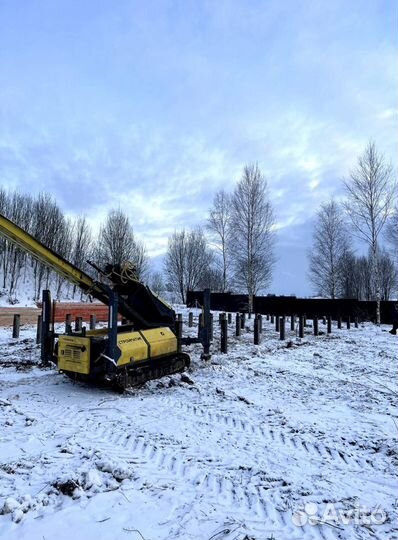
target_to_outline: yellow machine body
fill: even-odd
[[[167,357],[177,353],[177,339],[174,333],[167,327],[139,331],[125,332],[119,332],[117,339],[117,345],[121,353],[117,363],[118,367],[125,366],[158,358]],[[63,335],[59,337],[58,350],[58,370],[89,375],[90,373],[91,339],[102,335],[106,335],[106,329],[87,332],[86,337],[70,335]],[[92,358],[91,361],[95,362],[96,358]]]
[[[122,366],[128,364],[173,354],[177,352],[177,339],[174,333],[167,327],[163,327],[154,329],[124,333],[119,334],[117,341],[118,346],[121,351],[121,355],[118,361],[118,366]]]
[[[59,337],[58,348],[58,369],[61,371],[66,371],[88,375],[90,372],[90,338],[88,337],[62,335]]]

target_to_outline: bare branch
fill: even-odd
[[[391,212],[394,190],[394,186],[392,174],[392,166],[387,163],[383,155],[378,152],[374,143],[369,142],[364,152],[359,158],[356,168],[351,171],[350,178],[344,181],[347,197],[345,208],[354,226],[357,236],[369,245],[371,256],[372,273],[375,283],[375,296],[377,303],[377,324],[380,324],[380,280],[378,264],[378,244],[379,236]]]
[[[257,165],[249,165],[244,167],[243,175],[234,192],[232,199],[232,214],[231,219],[232,229],[230,242],[233,255],[236,284],[248,291],[249,299],[260,290],[268,286],[271,280],[274,261],[273,246],[273,231],[274,217],[272,205],[269,199],[267,182]]]
[[[317,215],[313,238],[313,246],[309,254],[310,267],[309,276],[318,294],[324,295],[331,298],[335,298],[340,295],[343,285],[341,277],[341,272],[344,258],[348,250],[347,233],[342,215],[338,206],[334,201],[322,205]]]

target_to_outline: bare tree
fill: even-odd
[[[92,232],[85,216],[79,216],[73,224],[73,229],[72,233],[73,239],[71,258],[72,263],[83,271],[87,270],[89,266],[87,260],[90,257],[93,243]]]
[[[106,264],[121,265],[124,261],[131,261],[134,244],[134,240],[133,231],[129,219],[120,208],[109,211],[106,221],[100,228],[97,247],[97,260],[103,268]]]
[[[379,236],[385,224],[391,209],[393,198],[392,166],[387,163],[383,155],[378,152],[374,143],[369,142],[363,154],[359,157],[357,166],[350,174],[350,178],[344,181],[347,195],[345,206],[347,212],[350,217],[355,230],[358,237],[367,243],[371,251],[372,274],[375,284],[375,297],[377,305],[376,316],[377,324],[380,325],[380,281],[378,263],[378,246]]]
[[[67,242],[64,244],[65,237],[69,235],[65,231],[65,217],[55,201],[49,194],[40,194],[33,204],[33,209],[32,232],[37,239],[49,248],[55,251],[62,251],[61,255],[68,257],[69,245],[67,248]],[[32,259],[32,263],[35,285],[35,298],[39,299],[44,279],[48,288],[50,280],[51,270],[36,259]]]
[[[249,309],[253,310],[253,296],[260,290],[264,288],[270,283],[272,275],[272,269],[275,261],[273,253],[273,235],[274,215],[268,192],[267,182],[257,165],[249,165],[244,167],[242,178],[236,187],[232,199],[232,216],[231,221],[233,234],[231,240],[235,273],[235,283],[247,291],[249,298]]]
[[[395,262],[391,257],[387,251],[384,250],[379,253],[378,260],[378,266],[380,275],[380,279],[381,299],[387,301],[391,298],[393,291],[396,291],[398,282],[398,271]]]
[[[350,299],[354,298],[358,298],[358,281],[356,276],[357,270],[357,259],[354,254],[351,250],[347,250],[344,254],[341,260],[341,288],[340,295],[342,298],[346,298]]]
[[[164,263],[165,272],[168,278],[169,286],[173,292],[177,292],[179,295],[182,302],[185,303],[185,295],[186,291],[185,276],[186,246],[186,238],[187,234],[185,230],[179,232],[175,231],[172,236],[168,240],[168,247]]]
[[[34,201],[30,195],[21,194],[16,191],[6,194],[4,200],[4,190],[0,195],[1,213],[25,230],[33,234],[38,240],[67,259],[70,255],[71,237],[71,230],[70,223],[66,219],[54,200],[48,194],[40,194]],[[29,270],[28,261],[31,261],[34,281],[34,297],[38,300],[44,279],[48,288],[50,281],[56,285],[57,296],[59,296],[64,279],[58,276],[54,276],[50,269],[37,260],[29,256],[23,251],[10,242],[6,240],[1,243],[3,248],[2,259],[3,285],[8,287],[10,301],[13,301],[11,297],[16,291],[22,272],[26,275],[27,270]]]
[[[27,256],[25,252],[9,241],[4,239],[2,242],[2,259],[3,281],[3,286],[8,288],[9,301],[13,301],[12,298],[16,290],[22,271],[26,265]],[[9,193],[4,192],[0,194],[2,209],[2,213],[12,221],[18,224],[26,230],[30,230],[32,219],[32,199],[30,195],[23,195],[16,191]]]
[[[313,237],[313,245],[309,255],[309,276],[312,283],[316,289],[317,293],[334,299],[340,295],[343,284],[342,276],[344,257],[346,257],[348,249],[347,238],[347,232],[345,226],[343,217],[336,202],[334,200],[322,205],[318,212]]]
[[[100,229],[96,250],[96,258],[99,265],[103,267],[107,264],[120,265],[125,262],[132,262],[135,267],[138,279],[143,279],[148,266],[148,260],[145,247],[142,243],[136,241],[133,233],[133,229],[127,216],[120,208],[109,212],[105,223]]]
[[[164,282],[162,273],[158,271],[153,273],[150,277],[150,287],[153,292],[159,296],[166,290],[166,287]]]
[[[79,216],[73,224],[72,232],[71,261],[78,268],[85,272],[91,272],[91,268],[87,262],[91,257],[93,246],[93,241],[92,232],[85,216]],[[75,295],[77,286],[78,285],[74,284],[72,294]],[[81,293],[82,298],[83,293]]]
[[[0,212],[3,216],[4,215],[6,214],[7,200],[7,192],[4,188],[0,186]]]
[[[73,242],[73,224],[71,220],[62,215],[61,214],[60,222],[58,226],[58,231],[55,238],[55,241],[52,248],[60,255],[67,260],[70,260],[72,256]],[[68,286],[68,280],[57,272],[53,272],[51,276],[51,280],[55,285],[55,290],[56,298],[60,301],[62,294],[62,290],[65,285]],[[50,282],[50,276],[48,276],[48,286]]]
[[[7,242],[4,236],[0,234],[0,255],[1,267],[3,275],[3,281],[2,285],[4,289],[6,286],[5,257],[6,250]],[[8,198],[6,190],[0,186],[0,214],[7,216],[8,208]]]
[[[222,281],[221,292],[225,292],[228,288],[228,275],[230,264],[229,250],[230,246],[231,220],[231,196],[223,190],[221,190],[215,194],[212,207],[210,210],[207,226],[215,240],[214,244],[221,257],[221,261]]]
[[[139,279],[144,279],[148,270],[148,259],[144,244],[135,240],[128,218],[119,210],[111,211],[99,234],[99,242],[94,247],[91,230],[85,218],[80,216],[75,223],[66,218],[54,199],[49,195],[44,193],[34,199],[29,195],[6,191],[0,187],[0,212],[25,230],[29,232],[45,245],[84,271],[90,271],[87,265],[87,259],[93,255],[100,264],[107,263],[119,264],[126,261],[132,262],[136,268],[136,274]],[[0,241],[0,271],[3,276],[2,285],[8,290],[9,300],[16,291],[22,272],[31,271],[33,275],[34,289],[33,297],[37,300],[44,285],[54,289],[57,298],[61,297],[66,280],[33,257],[27,256],[25,252],[1,236]],[[27,262],[31,262],[31,268]]]
[[[352,287],[349,295],[343,294],[343,296],[366,301],[372,300],[375,296],[375,283],[372,277],[372,255],[370,251],[368,256],[352,257],[348,264],[344,272]],[[391,256],[385,249],[378,253],[378,263],[381,295],[381,299],[386,301],[390,299],[398,284],[398,272],[395,264]]]
[[[371,268],[370,257],[364,256],[357,257],[353,254],[351,259],[345,260],[345,266],[344,271],[345,279],[350,281],[351,287],[350,294],[343,294],[343,297],[348,298],[354,298],[358,300],[364,300],[368,301],[372,299],[374,293],[372,280],[371,277]]]
[[[208,266],[204,271],[199,284],[200,289],[204,289],[209,288],[211,292],[225,292],[224,285],[224,276],[222,271],[216,266]]]
[[[138,280],[145,281],[149,276],[149,262],[147,252],[144,243],[134,239],[134,242],[132,250],[131,261],[134,263],[136,275]]]
[[[398,205],[394,207],[394,208],[386,223],[385,238],[390,246],[392,255],[396,260],[398,253]]]
[[[212,255],[208,248],[202,229],[198,228],[189,232],[184,231],[176,232],[169,238],[168,247],[165,259],[165,271],[173,291],[178,292],[181,301],[185,304],[187,290],[193,290],[199,286],[202,277],[205,270],[212,262]]]
[[[372,280],[372,256],[361,256],[357,258],[356,264],[354,268],[355,272],[354,274],[357,285],[357,299],[360,300],[371,301],[374,297],[374,280]]]

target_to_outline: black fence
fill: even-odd
[[[376,301],[361,301],[353,299],[307,299],[288,296],[254,296],[254,313],[281,315],[304,315],[308,318],[319,317],[330,315],[335,320],[340,317],[344,319],[348,317],[357,318],[361,321],[376,321]],[[235,312],[248,312],[248,296],[228,293],[211,293],[211,309],[216,311]],[[392,324],[394,306],[398,302],[390,301],[381,301],[381,323],[386,324]],[[187,298],[187,307],[194,307],[203,303],[203,291],[188,291]]]

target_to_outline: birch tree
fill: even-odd
[[[128,217],[121,209],[114,209],[109,212],[105,223],[101,226],[96,247],[96,258],[99,266],[104,267],[108,264],[116,265],[120,265],[125,262],[131,262],[134,264],[136,273],[138,279],[143,279],[147,270],[148,264],[148,259],[144,245],[135,239],[132,226]]]
[[[8,286],[9,296],[10,301],[16,291],[22,271],[26,265],[27,256],[25,252],[8,240],[4,239],[3,244],[2,262],[3,278],[3,287]],[[7,217],[12,221],[19,224],[23,228],[29,231],[31,227],[32,217],[32,199],[30,195],[24,195],[14,191],[3,195],[3,199],[2,203],[3,209],[1,213]]]
[[[228,275],[230,267],[230,255],[231,213],[231,196],[223,190],[221,190],[215,194],[212,208],[210,209],[207,227],[215,240],[214,244],[221,258],[221,269],[222,275],[221,292],[224,292],[228,290]]]
[[[105,222],[101,225],[98,237],[97,246],[97,257],[100,267],[104,267],[108,264],[119,265],[126,261],[130,262],[134,243],[133,231],[128,217],[124,213],[121,209],[114,209],[109,211]]]
[[[7,271],[6,273],[7,261],[6,251],[7,249],[7,242],[6,238],[2,235],[0,235],[0,252],[1,268],[3,276],[2,287],[4,288],[6,287]],[[8,216],[8,205],[9,199],[6,190],[0,186],[0,214],[5,215],[3,216]]]
[[[392,293],[397,290],[398,276],[398,271],[395,262],[390,255],[386,250],[382,250],[379,254],[378,259],[378,263],[380,278],[381,299],[387,301],[391,299]]]
[[[200,289],[204,289],[208,288],[212,292],[226,292],[222,290],[224,285],[222,271],[216,266],[208,266],[204,271],[199,284]]]
[[[358,298],[358,282],[356,278],[357,268],[357,258],[351,250],[347,250],[344,254],[341,261],[341,286],[340,297],[349,299],[353,298]]]
[[[79,216],[73,224],[72,236],[73,240],[72,239],[71,261],[75,266],[85,272],[91,273],[92,270],[87,261],[90,259],[93,247],[93,241],[92,232],[85,216]],[[73,297],[76,292],[77,285],[73,283]],[[81,298],[83,294],[81,291]]]
[[[369,256],[352,257],[351,259],[346,261],[346,266],[344,269],[343,275],[350,286],[348,296],[346,293],[347,288],[343,290],[343,297],[367,301],[372,300],[375,296],[375,283],[372,277],[372,268],[371,255],[369,252]],[[378,254],[378,262],[381,296],[381,300],[386,301],[390,299],[396,289],[398,282],[398,271],[395,263],[391,256],[387,251],[383,249]]]
[[[134,239],[134,242],[132,250],[131,260],[133,261],[137,278],[141,281],[144,281],[149,278],[149,262],[146,247],[144,243],[138,240]]]
[[[392,166],[386,162],[385,157],[378,152],[374,143],[369,142],[363,153],[358,159],[358,164],[351,172],[349,178],[344,181],[347,197],[345,208],[350,218],[357,236],[367,244],[370,250],[372,270],[371,274],[375,284],[376,316],[377,325],[380,325],[380,299],[381,295],[378,259],[378,251],[379,237],[390,213],[393,199],[393,191]]]
[[[62,241],[65,237],[65,217],[54,199],[49,194],[40,194],[33,204],[33,211],[32,230],[33,236],[49,248],[55,251],[63,251]],[[35,298],[39,300],[43,282],[45,282],[47,289],[49,286],[51,271],[46,265],[35,259],[32,260],[35,288]],[[66,240],[64,253],[59,254],[68,258],[69,243]]]
[[[200,286],[201,282],[206,271],[211,266],[212,260],[212,255],[208,248],[205,236],[200,228],[196,228],[198,229],[188,232],[184,230],[175,233],[169,238],[168,247],[165,259],[165,272],[172,290],[178,293],[182,303],[186,303],[186,294],[188,290],[193,290]]]
[[[166,289],[165,283],[164,282],[162,273],[158,271],[151,273],[150,280],[150,287],[153,292],[159,296],[163,295],[162,294]]]
[[[236,187],[232,197],[232,212],[231,223],[232,227],[231,240],[233,255],[235,281],[238,286],[246,291],[249,297],[249,309],[253,310],[253,296],[260,290],[265,288],[271,281],[274,262],[273,245],[273,236],[274,214],[268,191],[267,181],[257,165],[248,165],[244,167],[242,178]]]
[[[398,251],[398,205],[396,205],[393,210],[387,221],[385,233],[385,237],[390,247],[393,257],[397,259]]]
[[[343,264],[348,251],[347,234],[343,217],[337,204],[334,200],[328,203],[323,204],[318,212],[313,237],[313,245],[309,255],[309,278],[315,288],[317,293],[335,299],[340,295],[343,287]]]

